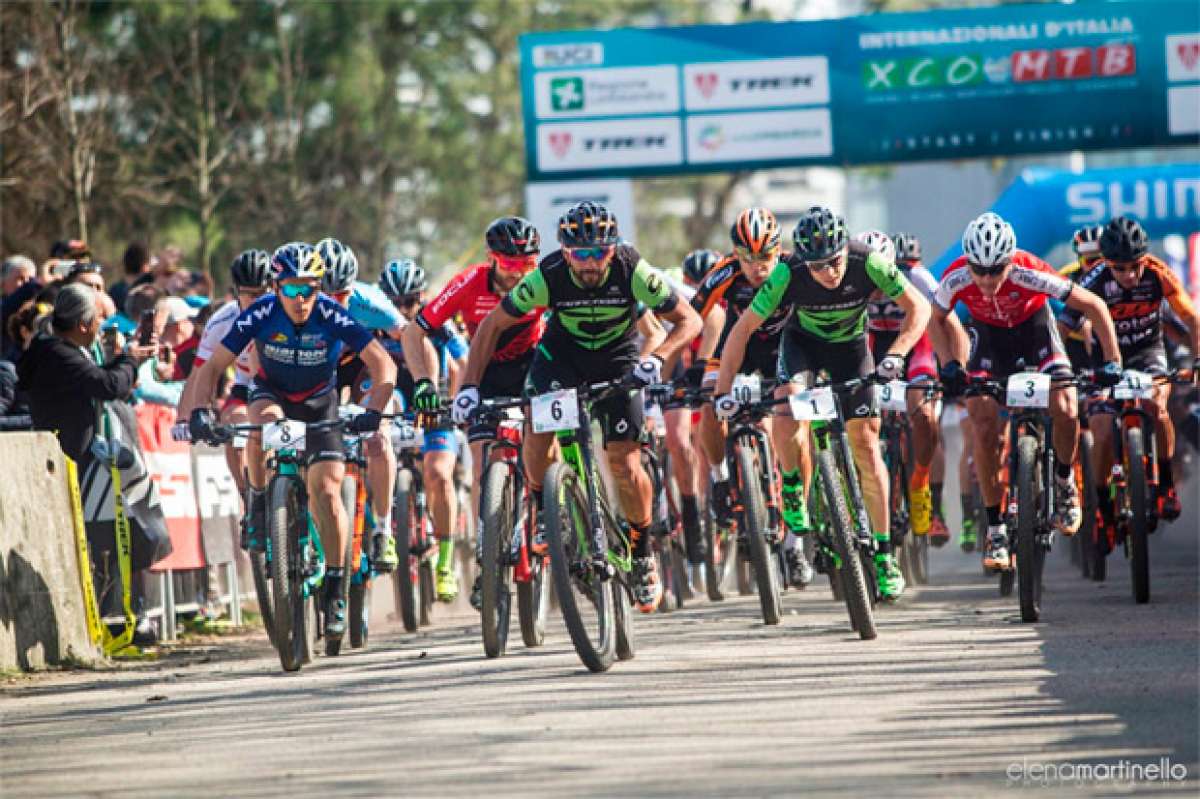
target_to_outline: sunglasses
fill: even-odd
[[[305,283],[294,283],[292,284],[284,284],[279,287],[279,291],[285,298],[294,300],[299,298],[308,299],[312,297],[316,292],[316,288],[314,285]]]
[[[1010,264],[1007,260],[990,267],[986,267],[968,260],[968,266],[974,274],[985,277],[998,275],[1003,272],[1006,267]]]
[[[506,271],[527,271],[535,266],[539,257],[535,254],[520,256],[509,256],[500,254],[493,252],[491,255],[499,266]]]
[[[420,294],[415,294],[413,295],[408,295],[398,298],[398,303],[404,307],[410,307],[419,304],[421,299]]]
[[[774,260],[778,255],[780,249],[774,248],[758,253],[754,253],[748,248],[736,245],[733,249],[739,260],[759,262]]]
[[[568,255],[578,260],[589,260],[587,259],[599,260],[606,256],[612,249],[611,245],[605,246],[582,247],[570,248],[565,248]]]
[[[806,261],[807,268],[812,272],[818,272],[835,269],[839,265],[841,258],[841,252],[828,258],[814,261]]]

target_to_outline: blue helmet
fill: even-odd
[[[283,280],[291,278],[310,278],[321,279],[325,272],[325,266],[320,256],[310,244],[303,242],[291,242],[277,248],[273,254],[271,263],[274,280]]]

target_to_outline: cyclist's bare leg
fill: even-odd
[[[532,490],[540,492],[544,484],[545,473],[553,459],[556,442],[554,433],[535,433],[526,425],[522,445],[522,452],[525,465],[527,479]]]
[[[847,435],[853,457],[857,466],[864,503],[875,534],[887,534],[890,529],[888,498],[887,473],[879,443],[881,420],[877,418],[851,419],[846,423]]]
[[[367,458],[366,474],[372,497],[371,502],[372,511],[376,520],[388,518],[392,512],[393,492],[397,462],[395,453],[391,445],[388,430],[388,423],[384,421],[379,432],[367,439],[365,450]]]
[[[335,568],[341,567],[340,558],[348,539],[349,519],[347,510],[342,504],[341,487],[345,472],[345,464],[339,461],[319,461],[308,466],[306,480],[309,496],[309,508],[314,517],[328,566]]]
[[[699,470],[696,465],[700,455],[692,447],[692,422],[690,409],[671,409],[664,414],[666,447],[671,456],[673,474],[681,495],[695,497],[699,492]]]
[[[246,457],[244,449],[235,447],[231,444],[225,444],[224,451],[227,466],[233,476],[240,497],[244,497],[247,489],[246,466]],[[246,406],[238,404],[227,407],[221,414],[220,419],[221,424],[231,425],[246,424],[249,420],[249,416]]]
[[[1108,492],[1099,490],[1107,486],[1111,468],[1115,460],[1114,455],[1113,427],[1115,417],[1111,414],[1103,413],[1096,413],[1089,416],[1089,429],[1093,438],[1092,456],[1093,464],[1093,474],[1098,482],[1096,487],[1098,495],[1102,496]],[[1105,504],[1102,500],[1101,504],[1102,508]]]
[[[1156,435],[1157,453],[1160,463],[1169,462],[1175,453],[1175,428],[1169,414],[1169,407],[1173,385],[1169,383],[1156,383],[1154,387],[1153,398],[1144,402],[1144,409],[1152,415],[1156,415]]]
[[[799,468],[805,486],[811,485],[813,464],[810,446],[809,423],[794,420],[785,408],[777,412],[769,429],[774,450],[781,469],[786,472],[792,472]],[[781,398],[788,395],[799,393],[803,388],[797,384],[789,384],[776,389],[776,397]]]
[[[1002,498],[1002,488],[999,478],[999,474],[1003,443],[1002,438],[1004,430],[999,414],[999,405],[989,397],[969,397],[967,401],[967,407],[972,423],[973,432],[970,443],[976,473],[985,507],[999,506]]]
[[[909,391],[907,398],[908,412],[913,434],[913,453],[916,466],[931,471],[935,451],[938,447],[938,421],[935,415],[935,402],[919,392]]]
[[[975,479],[973,473],[973,444],[975,437],[975,427],[968,414],[962,414],[959,419],[960,437],[962,446],[958,463],[958,471],[960,492],[964,494],[970,494],[970,485]]]
[[[248,437],[245,453],[245,458],[250,487],[260,491],[265,491],[267,487],[267,472],[265,458],[261,443],[261,431],[253,431]],[[251,404],[247,409],[248,418],[252,424],[263,424],[283,419],[284,415],[280,405],[269,400],[260,400]]]
[[[699,435],[705,458],[710,467],[719,465],[724,459],[725,455],[724,447],[725,435],[724,426],[716,417],[711,405],[709,404],[702,407],[699,428]]]
[[[1079,435],[1078,402],[1077,394],[1073,386],[1052,390],[1049,410],[1053,421],[1053,446],[1058,463],[1070,466],[1074,463]]]
[[[651,519],[651,504],[652,484],[641,463],[640,454],[640,444],[635,441],[614,441],[607,444],[605,451],[616,488],[620,505],[627,519],[635,526],[644,529],[649,526]]]
[[[451,532],[455,529],[457,506],[454,495],[453,475],[456,458],[454,452],[442,451],[426,452],[423,459],[424,486],[430,514],[436,538],[440,541],[450,540]]]

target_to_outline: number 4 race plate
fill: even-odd
[[[579,425],[579,412],[577,396],[575,389],[566,389],[532,397],[531,404],[532,426],[535,433],[555,432],[576,429]]]
[[[1044,408],[1048,407],[1051,384],[1051,378],[1049,374],[1030,372],[1024,372],[1011,375],[1008,380],[1006,395],[1006,404],[1010,407],[1023,407]]]

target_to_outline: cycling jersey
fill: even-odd
[[[1155,256],[1143,256],[1144,267],[1140,281],[1131,290],[1122,287],[1107,264],[1090,271],[1082,279],[1080,285],[1100,297],[1107,305],[1113,320],[1122,354],[1131,354],[1147,348],[1163,349],[1163,305],[1164,301],[1181,317],[1190,318],[1195,312],[1191,301],[1178,278],[1168,266]],[[1063,323],[1073,330],[1082,327],[1083,317],[1079,311],[1067,308],[1062,317]]]
[[[778,264],[756,295],[751,305],[752,311],[767,319],[783,304],[792,304],[794,312],[790,326],[813,338],[833,342],[848,342],[864,337],[867,306],[871,295],[877,288],[890,298],[900,297],[909,282],[893,262],[887,260],[860,242],[849,242],[844,277],[837,287],[829,289],[817,282],[803,260],[794,255]]]
[[[351,318],[360,325],[369,330],[382,330],[387,331],[407,326],[407,321],[387,296],[378,286],[357,281],[351,287],[346,307]]]
[[[255,345],[260,368],[254,382],[265,385],[287,400],[297,401],[329,392],[333,387],[339,357],[345,347],[359,352],[372,342],[372,334],[352,319],[344,308],[333,299],[323,294],[318,295],[311,314],[302,325],[293,324],[275,294],[268,294],[258,300],[237,317],[221,344],[234,353],[241,353],[252,341]]]
[[[726,309],[726,320],[715,353],[721,352],[731,329],[746,309],[750,307],[759,289],[750,284],[736,256],[730,255],[720,260],[704,277],[692,301],[692,307],[705,319],[716,304],[722,303]],[[793,309],[790,304],[779,304],[754,334],[747,346],[756,342],[777,348],[779,336],[791,315]],[[782,263],[789,254],[784,254],[778,262]]]
[[[572,345],[592,352],[620,346],[632,340],[639,301],[656,313],[671,312],[680,299],[662,273],[646,262],[632,245],[622,243],[616,246],[603,279],[595,288],[586,288],[577,283],[561,250],[546,256],[535,270],[526,275],[503,300],[503,307],[511,316],[522,317],[535,309],[545,307],[552,312],[545,337],[547,341]]]
[[[216,346],[222,342],[241,313],[239,303],[233,299],[220,307],[210,318],[205,326],[203,334],[198,345],[193,369],[198,368],[211,358]],[[246,387],[250,385],[254,368],[253,347],[247,347],[236,357],[234,372],[234,385]]]
[[[460,313],[469,335],[474,335],[484,317],[501,302],[501,294],[494,288],[491,265],[485,263],[472,266],[455,276],[431,302],[421,309],[415,320],[429,335],[437,337],[436,331],[448,323],[453,316]],[[518,324],[503,331],[500,335],[493,358],[497,361],[510,361],[518,359],[533,349],[543,334],[545,325],[540,308],[534,308],[525,314]]]
[[[872,331],[900,331],[906,312],[894,300],[881,291],[872,292],[868,305],[868,329]],[[914,286],[932,303],[938,287],[938,282],[924,266],[903,267],[898,265],[899,270],[909,281]]]
[[[994,296],[987,296],[977,287],[970,274],[966,256],[959,256],[947,269],[935,295],[935,302],[943,311],[950,312],[958,302],[963,302],[973,319],[995,327],[1012,328],[1030,318],[1046,305],[1048,298],[1066,300],[1074,284],[1054,271],[1046,262],[1019,248],[1014,254],[1009,274]]]

